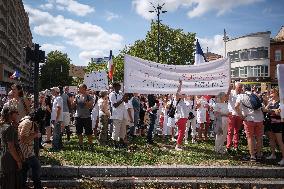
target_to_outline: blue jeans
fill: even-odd
[[[61,126],[61,122],[56,122],[58,123],[54,124],[53,134],[52,149],[56,150],[60,150],[62,147],[62,141]]]
[[[153,142],[153,132],[154,128],[157,115],[155,114],[149,114],[150,119],[150,123],[147,135],[147,141],[149,142]]]
[[[128,134],[133,135],[135,134],[135,128],[138,128],[139,118],[139,111],[134,111],[134,126],[131,126],[130,129],[130,133]]]
[[[41,166],[39,161],[36,156],[32,156],[24,161],[22,169],[22,177],[23,175],[22,185],[23,187],[26,186],[27,176],[28,171],[31,167],[32,171],[32,177],[34,188],[35,189],[42,189],[40,177],[41,171]]]

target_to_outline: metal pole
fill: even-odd
[[[158,9],[157,15],[158,19],[158,47],[157,51],[158,55],[157,53],[158,57],[158,62],[157,60],[158,64],[160,60],[160,16],[159,18],[160,12],[160,8],[162,8],[158,5],[157,9]]]

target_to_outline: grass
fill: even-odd
[[[46,149],[41,152],[41,161],[43,165],[58,165],[92,166],[102,165],[100,166],[119,165],[139,166],[146,165],[207,165],[224,166],[229,165],[233,166],[236,165],[240,166],[243,165],[270,166],[277,165],[276,161],[264,161],[255,163],[247,161],[243,161],[242,158],[248,154],[244,137],[241,141],[241,150],[238,154],[232,155],[227,154],[223,155],[214,152],[214,140],[192,144],[185,145],[183,151],[174,151],[175,144],[167,140],[164,143],[158,135],[155,139],[156,145],[146,145],[146,138],[138,137],[130,141],[128,148],[122,149],[115,149],[112,145],[106,146],[100,146],[95,139],[94,143],[95,143],[93,151],[88,150],[86,140],[85,143],[85,148],[81,151],[78,146],[78,141],[76,137],[72,137],[69,142],[64,141],[65,145],[64,149],[59,152],[51,152]],[[269,149],[268,147],[264,147],[264,151],[267,155]],[[280,156],[279,152],[277,155]]]

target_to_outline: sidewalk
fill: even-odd
[[[260,167],[238,166],[196,166],[178,165],[174,166],[171,165],[167,166],[104,166],[42,166],[42,176],[50,178],[81,178],[82,176],[93,177],[217,177],[240,178],[282,178],[284,181],[284,167]]]

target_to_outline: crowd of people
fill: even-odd
[[[54,87],[39,93],[39,107],[33,107],[33,97],[25,96],[22,87],[18,85],[13,85],[7,97],[1,99],[2,106],[0,129],[1,167],[0,174],[1,188],[26,188],[27,172],[31,167],[34,188],[41,188],[40,176],[39,149],[48,144],[52,145],[51,151],[60,151],[63,147],[62,136],[65,132],[69,141],[72,132],[70,128],[74,124],[78,138],[78,145],[80,149],[86,148],[83,142],[83,136],[87,136],[89,149],[93,150],[93,138],[97,139],[100,145],[108,145],[113,144],[115,148],[126,148],[133,137],[140,136],[146,137],[148,144],[155,144],[155,136],[158,132],[164,139],[168,138],[175,143],[175,150],[182,151],[184,144],[206,141],[213,137],[215,141],[214,151],[221,154],[239,152],[239,135],[241,128],[245,131],[248,147],[250,161],[257,161],[263,158],[274,160],[276,159],[276,148],[278,144],[282,157],[278,164],[284,167],[284,146],[283,142],[284,124],[280,116],[280,102],[278,89],[274,89],[261,93],[256,88],[250,89],[237,82],[227,93],[222,92],[215,96],[202,95],[196,96],[189,96],[181,93],[182,89],[182,81],[180,81],[176,94],[172,95],[136,94],[123,94],[120,83],[113,83],[109,90],[96,92],[89,90],[85,84],[78,85],[78,93],[70,93],[68,87]],[[270,139],[271,155],[267,157],[263,157],[263,138],[266,133]]]

